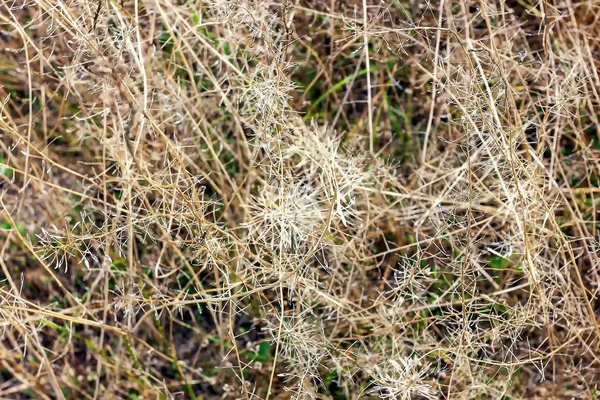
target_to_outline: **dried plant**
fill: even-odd
[[[84,399],[274,399],[595,398],[600,377],[600,274],[598,221],[600,165],[598,45],[600,3],[563,1],[429,2],[352,2],[103,0],[15,1],[0,3],[0,377],[0,398]]]

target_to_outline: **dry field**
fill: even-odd
[[[600,0],[463,0],[0,0],[0,399],[262,399],[600,399],[600,74]]]

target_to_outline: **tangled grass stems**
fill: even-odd
[[[469,2],[351,2],[103,0],[5,2],[0,5],[0,239],[0,398],[277,399],[594,398],[599,380],[600,241],[598,222],[600,166],[598,4],[553,0],[535,4],[525,1]]]

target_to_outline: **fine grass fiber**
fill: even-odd
[[[600,123],[600,1],[544,0],[451,1],[375,0],[11,0],[0,2],[0,398],[5,399],[589,399],[600,398]]]

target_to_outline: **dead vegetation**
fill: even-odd
[[[599,123],[600,2],[592,1],[430,1],[357,2],[220,0],[208,1],[126,0],[14,1],[0,3],[0,331],[0,397],[16,399],[283,399],[433,399],[596,398],[600,376],[600,238],[598,234],[600,157]]]

